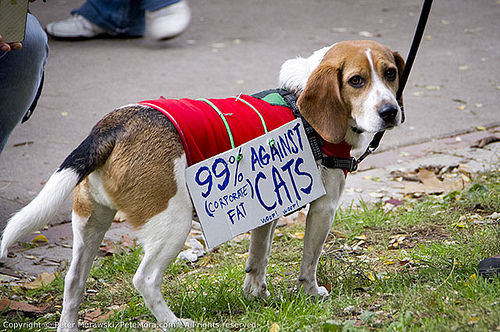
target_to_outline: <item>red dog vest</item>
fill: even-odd
[[[179,100],[162,98],[154,100],[143,101],[138,104],[146,105],[154,108],[166,115],[176,128],[182,140],[188,163],[191,165],[221,153],[251,140],[265,133],[265,126],[269,132],[295,119],[293,112],[279,96],[277,100],[272,98],[272,102],[246,95],[241,96],[222,99],[196,100],[186,99]],[[349,158],[351,147],[346,143],[333,144],[324,142],[322,146],[323,153],[330,156]],[[232,135],[233,145],[230,137]]]

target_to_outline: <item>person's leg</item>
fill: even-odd
[[[187,0],[87,0],[80,8],[72,11],[73,16],[68,19],[48,24],[46,30],[51,36],[64,39],[91,38],[101,35],[114,35],[128,37],[139,37],[145,34],[153,40],[162,40],[172,38],[183,32],[187,27],[190,21],[191,13],[186,1]]]
[[[72,11],[72,14],[77,14],[86,18],[86,19],[102,28],[111,34],[133,37],[138,37],[144,35],[145,31],[145,20],[143,0],[87,0],[80,8]]]
[[[150,11],[155,11],[162,8],[172,5],[176,3],[181,2],[181,0],[144,0],[143,2],[143,6],[145,10]]]
[[[26,36],[21,50],[6,52],[0,52],[0,154],[5,146],[10,135],[16,126],[27,112],[34,100],[39,88],[49,50],[46,34],[36,18],[32,15],[28,13],[26,33]]]
[[[146,13],[146,34],[150,39],[157,40],[165,40],[173,38],[185,31],[189,24],[191,19],[191,12],[186,0],[144,0],[144,6]]]

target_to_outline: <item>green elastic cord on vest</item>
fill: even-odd
[[[267,126],[263,117],[257,109],[251,104],[247,101],[243,99],[238,96],[235,96],[236,100],[238,100],[244,103],[254,110],[256,112],[260,119],[264,129],[264,130],[267,135],[268,131]]]
[[[233,150],[235,148],[234,139],[229,125],[223,113],[210,101],[206,99],[202,98],[198,99],[196,99],[206,103],[214,109],[218,114],[221,118],[224,124],[230,140],[230,143]]]

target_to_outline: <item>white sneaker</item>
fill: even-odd
[[[60,21],[49,23],[46,27],[46,32],[51,36],[57,38],[68,39],[87,38],[91,38],[95,37],[99,35],[108,34],[104,29],[97,25],[91,22],[84,17],[77,14],[73,14],[70,18]]]
[[[155,11],[146,11],[146,36],[157,41],[169,39],[178,36],[188,27],[191,17],[191,12],[186,0],[181,0],[180,2],[161,8]]]

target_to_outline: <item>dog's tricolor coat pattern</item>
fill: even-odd
[[[129,222],[138,229],[137,237],[144,249],[144,257],[133,279],[133,283],[158,321],[164,324],[181,325],[193,322],[180,319],[169,309],[161,293],[161,285],[164,272],[182,248],[191,226],[193,209],[183,174],[188,164],[183,143],[175,127],[168,118],[152,107],[137,104],[121,107],[99,121],[88,136],[66,159],[34,200],[10,219],[3,233],[0,253],[2,262],[7,260],[7,249],[22,237],[47,224],[67,196],[74,190],[74,200],[72,220],[73,234],[73,258],[65,279],[63,306],[58,331],[76,331],[79,307],[86,279],[99,246],[117,211],[121,211]],[[360,131],[372,133],[398,126],[403,121],[403,113],[395,97],[404,63],[401,57],[384,46],[372,41],[346,41],[317,51],[309,57],[289,60],[284,63],[280,72],[280,87],[295,94],[300,113],[312,126],[325,142],[336,144],[344,141],[355,148],[361,143]],[[307,294],[323,296],[328,294],[326,289],[318,285],[316,278],[317,264],[345,183],[343,170],[326,168],[317,162],[326,194],[310,204],[306,222],[303,256],[298,280]],[[246,296],[269,296],[265,276],[276,222],[272,222],[252,231],[243,289]]]

